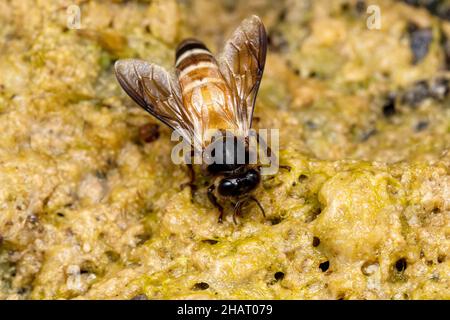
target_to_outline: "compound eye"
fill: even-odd
[[[238,191],[238,186],[235,180],[236,179],[222,179],[219,184],[218,189],[219,194],[223,196],[236,196],[236,192]]]

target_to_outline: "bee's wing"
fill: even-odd
[[[237,110],[236,111],[239,122],[245,126],[247,130],[251,127],[253,111],[256,97],[264,70],[267,48],[267,38],[265,28],[260,18],[256,16],[245,19],[235,31],[225,46],[218,60],[221,72],[227,81],[237,100]]]
[[[125,59],[116,61],[115,66],[116,77],[119,83],[126,93],[138,104],[144,109],[158,119],[173,129],[178,131],[178,133],[194,145],[199,142],[198,137],[194,131],[191,117],[183,106],[179,85],[172,75],[163,68],[157,65],[149,63],[145,61],[136,59]]]

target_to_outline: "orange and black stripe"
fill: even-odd
[[[200,41],[195,39],[189,38],[190,39],[186,39],[179,44],[176,50],[176,62],[178,62],[178,59],[185,53],[192,50],[197,49],[202,49],[210,53],[209,49],[207,48],[205,44]]]
[[[181,42],[176,51],[176,61],[175,65],[177,70],[178,76],[183,93],[187,93],[200,86],[204,86],[210,83],[225,83],[219,69],[216,60],[204,43],[201,42],[195,39],[187,39]]]

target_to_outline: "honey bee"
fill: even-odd
[[[183,41],[176,48],[175,71],[170,73],[160,66],[142,60],[132,59],[118,60],[115,65],[116,78],[124,90],[137,104],[192,143],[192,149],[204,149],[212,144],[221,145],[224,159],[229,159],[228,154],[233,153],[232,160],[225,163],[214,162],[203,167],[205,173],[216,178],[207,191],[209,200],[219,211],[219,223],[223,222],[224,208],[219,202],[220,198],[235,199],[233,221],[240,214],[242,207],[251,201],[255,201],[265,217],[264,210],[256,198],[251,194],[261,182],[260,166],[249,164],[248,134],[251,127],[255,101],[264,70],[267,47],[267,38],[265,28],[259,17],[251,16],[243,21],[226,43],[221,54],[215,57],[202,41],[190,38]],[[233,144],[226,144],[224,139],[212,139],[211,132],[233,132]],[[245,150],[245,163],[237,161],[237,149]],[[194,187],[195,175],[192,165],[188,164],[191,177],[191,186]]]

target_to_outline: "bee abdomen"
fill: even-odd
[[[197,87],[205,85],[208,83],[223,83],[223,79],[221,75],[216,61],[214,57],[208,49],[205,44],[195,39],[187,39],[180,43],[176,51],[176,68],[183,93],[186,93]]]

